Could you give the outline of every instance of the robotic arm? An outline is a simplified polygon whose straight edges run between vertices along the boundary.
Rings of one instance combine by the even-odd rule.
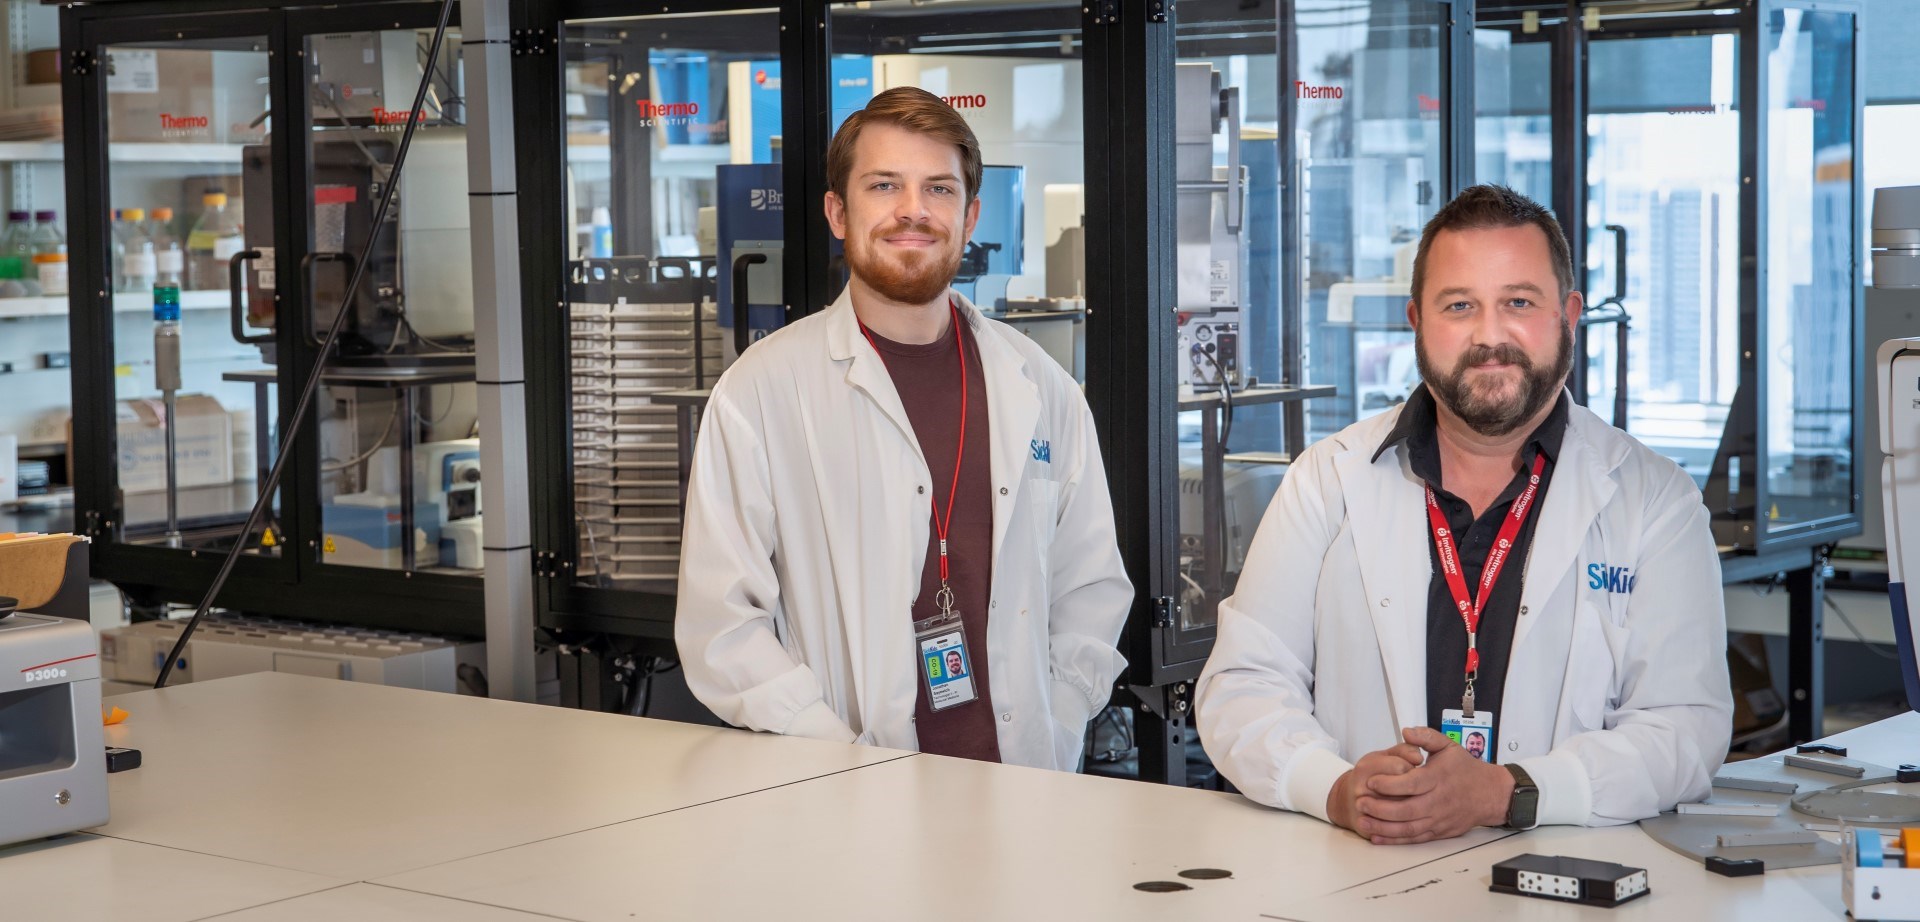
[[[1878,422],[1886,532],[1890,598],[1905,690],[1910,708],[1920,712],[1920,647],[1915,644],[1920,631],[1920,584],[1908,582],[1908,570],[1920,571],[1920,560],[1907,555],[1920,554],[1920,337],[1888,340],[1879,347],[1875,384],[1881,418]],[[1920,289],[1920,185],[1875,190],[1872,237],[1875,288]]]

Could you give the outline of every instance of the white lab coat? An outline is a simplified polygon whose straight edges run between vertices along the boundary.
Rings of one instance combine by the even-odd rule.
[[[688,490],[675,634],[689,686],[723,720],[755,730],[911,750],[919,748],[913,720],[920,679],[910,613],[927,553],[932,487],[930,472],[888,371],[859,328],[846,294],[826,311],[796,322],[755,344],[717,383],[702,422]],[[990,407],[994,566],[989,616],[987,656],[1000,755],[1006,763],[1067,770],[1077,767],[1086,722],[1105,701],[1125,661],[1115,646],[1133,597],[1116,545],[1111,501],[1090,411],[1075,380],[1028,338],[953,294],[977,342]]]
[[[1725,656],[1724,609],[1718,556],[1699,491],[1679,467],[1574,405],[1531,546],[1496,731],[1499,762],[1518,762],[1541,788],[1537,816],[1541,824],[1604,825],[1631,822],[1706,796],[1728,749],[1732,706]],[[1326,819],[1326,795],[1355,759],[1401,742],[1400,727],[1425,725],[1430,538],[1421,480],[1412,473],[1403,443],[1370,460],[1399,416],[1397,409],[1361,422],[1310,447],[1290,468],[1255,537],[1236,593],[1220,607],[1217,641],[1197,690],[1198,727],[1205,747],[1221,771],[1254,801]]]

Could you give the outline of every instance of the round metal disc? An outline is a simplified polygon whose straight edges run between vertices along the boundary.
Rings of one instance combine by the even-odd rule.
[[[1208,868],[1197,868],[1180,871],[1177,875],[1183,878],[1195,880],[1212,880],[1227,879],[1232,877],[1232,872],[1224,869]]]
[[[1792,799],[1794,810],[1807,815],[1839,821],[1869,824],[1900,824],[1920,822],[1920,796],[1851,790],[1823,790],[1798,795]]]

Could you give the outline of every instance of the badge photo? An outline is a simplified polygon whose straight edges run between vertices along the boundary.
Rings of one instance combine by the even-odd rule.
[[[920,641],[920,651],[929,694],[930,707],[936,711],[973,701],[977,696],[973,682],[971,664],[963,632],[957,628],[939,634],[922,637]]]
[[[1450,739],[1464,748],[1475,757],[1490,763],[1495,761],[1494,731],[1495,717],[1492,711],[1477,709],[1472,717],[1465,717],[1460,709],[1447,709],[1442,712],[1441,731]]]

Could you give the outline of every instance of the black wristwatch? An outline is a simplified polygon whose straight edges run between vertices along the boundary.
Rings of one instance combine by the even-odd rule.
[[[1537,824],[1537,812],[1539,796],[1539,789],[1528,773],[1518,765],[1509,763],[1502,766],[1513,776],[1514,784],[1507,812],[1506,827],[1521,830],[1533,829]]]

